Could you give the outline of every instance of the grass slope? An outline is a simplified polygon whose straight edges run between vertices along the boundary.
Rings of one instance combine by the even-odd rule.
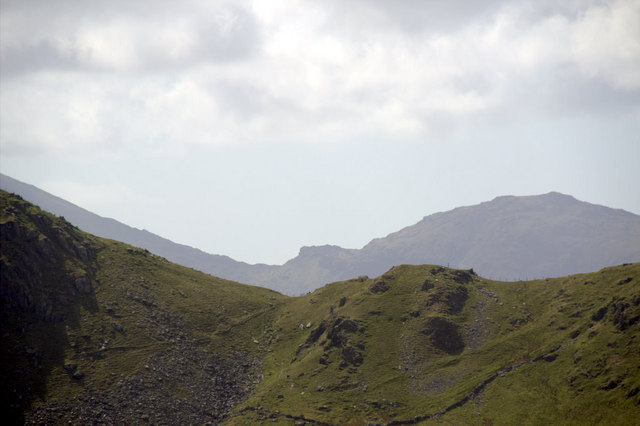
[[[330,284],[302,297],[290,298],[265,289],[219,279],[176,265],[140,249],[80,232],[66,221],[43,212],[18,197],[1,192],[1,348],[2,400],[15,422],[52,423],[201,423],[254,424],[258,423],[377,424],[438,423],[465,424],[636,424],[640,414],[640,264],[630,264],[563,278],[508,283],[485,280],[472,272],[431,265],[399,265],[377,278],[364,277]]]
[[[486,280],[469,273],[435,266],[397,266],[378,279],[353,280],[329,285],[286,304],[272,327],[274,342],[264,361],[264,379],[246,402],[237,408],[229,424],[255,423],[269,418],[289,421],[293,418],[336,424],[381,424],[419,421],[461,424],[547,424],[561,421],[565,424],[635,424],[640,416],[640,264],[630,264],[593,273],[531,282],[505,283]]]
[[[216,421],[251,390],[260,373],[261,352],[264,348],[263,330],[286,297],[272,291],[219,279],[169,262],[146,251],[117,242],[98,238],[81,232],[62,219],[49,214],[15,196],[2,192],[0,228],[2,232],[1,260],[2,282],[2,373],[5,378],[2,399],[16,422],[64,421],[121,423],[142,421],[180,423]]]

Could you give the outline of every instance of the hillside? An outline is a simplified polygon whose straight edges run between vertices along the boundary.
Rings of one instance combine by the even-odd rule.
[[[333,283],[302,297],[290,298],[268,290],[219,279],[176,265],[140,249],[85,234],[65,221],[3,191],[0,205],[2,328],[2,398],[16,422],[39,423],[245,423],[394,424],[442,422],[457,424],[632,424],[640,415],[640,264],[626,264],[591,273],[536,281],[498,282],[479,277],[475,272],[432,265],[394,267],[377,278],[364,277]]]
[[[245,403],[235,411],[230,423],[256,422],[272,418],[306,419],[329,424],[402,424],[433,421],[458,424],[633,424],[640,416],[640,264],[628,264],[588,274],[526,282],[494,282],[475,275],[472,271],[456,270],[433,265],[395,267],[376,279],[354,279],[329,285],[285,305],[272,327],[273,350],[266,353],[263,368],[264,379]]]
[[[1,262],[1,366],[3,411],[17,423],[73,422],[78,423],[138,423],[144,421],[178,424],[217,422],[252,389],[259,377],[262,346],[253,343],[285,297],[267,289],[243,285],[213,277],[169,262],[144,250],[85,234],[64,220],[42,211],[29,203],[2,191],[0,208]]]
[[[103,218],[36,188],[2,174],[0,185],[4,189],[21,194],[24,198],[57,215],[62,215],[85,231],[107,238],[111,238],[144,248],[171,261],[228,279],[267,287],[291,295],[305,294],[327,283],[361,275],[377,276],[398,264],[439,264],[459,268],[473,268],[480,274],[492,279],[513,280],[554,277],[583,272],[591,272],[607,266],[640,261],[640,216],[624,211],[579,201],[570,196],[557,193],[523,197],[505,196],[483,203],[427,216],[417,223],[385,237],[375,239],[361,249],[346,249],[336,246],[302,247],[298,256],[281,265],[250,265],[224,256],[208,254],[194,248],[174,243],[147,231],[131,228],[112,219]]]

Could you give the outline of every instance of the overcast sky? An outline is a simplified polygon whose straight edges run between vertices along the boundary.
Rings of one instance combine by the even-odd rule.
[[[431,214],[505,195],[526,195],[560,191],[585,201],[640,213],[640,0],[445,1],[328,0],[324,1],[141,1],[1,0],[0,171],[105,216],[203,250],[249,262],[281,263],[295,256],[302,245],[336,244],[354,249]]]

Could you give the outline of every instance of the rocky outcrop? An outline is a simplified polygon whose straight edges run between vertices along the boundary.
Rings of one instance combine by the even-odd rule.
[[[464,341],[462,337],[458,326],[445,318],[439,317],[430,317],[425,322],[425,326],[422,332],[425,336],[427,336],[434,347],[449,354],[456,354],[461,353],[465,346]]]
[[[27,413],[25,424],[71,423],[76,424],[216,424],[223,420],[230,410],[252,390],[259,377],[260,364],[257,359],[239,351],[228,359],[206,353],[191,342],[183,342],[177,347],[165,353],[159,353],[148,360],[145,370],[129,377],[114,373],[113,380],[114,384],[106,389],[100,389],[87,385],[79,396],[72,400],[50,401]],[[180,388],[180,396],[167,390],[168,382],[173,389]],[[194,370],[193,365],[200,365],[200,369]]]
[[[92,293],[92,284],[96,247],[82,236],[77,229],[63,219],[30,207],[30,205],[16,197],[10,205],[3,197],[3,219],[0,225],[0,239],[2,250],[2,257],[0,261],[0,278],[2,282],[0,289],[0,295],[4,312],[8,313],[17,310],[30,313],[45,321],[59,321],[65,318],[65,309],[76,295],[88,295]]]

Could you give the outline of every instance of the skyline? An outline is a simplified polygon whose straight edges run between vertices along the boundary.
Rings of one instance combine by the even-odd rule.
[[[585,201],[640,214],[640,1],[498,2],[453,1],[442,4],[407,1],[396,3],[354,1],[317,4],[302,1],[166,2],[23,3],[3,0],[0,31],[0,171],[96,213],[205,251],[252,263],[280,264],[295,256],[301,246],[331,244],[353,249],[412,224],[432,213],[490,200],[501,195],[532,195],[557,191]]]

